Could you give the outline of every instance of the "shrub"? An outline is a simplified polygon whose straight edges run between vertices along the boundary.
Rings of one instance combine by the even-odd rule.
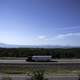
[[[35,70],[37,71],[33,71],[33,76],[32,74],[31,80],[48,80],[44,78],[44,71],[42,70]]]

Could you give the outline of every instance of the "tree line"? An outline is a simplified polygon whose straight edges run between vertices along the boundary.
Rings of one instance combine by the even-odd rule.
[[[0,57],[26,57],[36,55],[50,55],[54,58],[80,58],[80,48],[62,48],[64,49],[60,48],[52,48],[54,49],[50,48],[52,49],[48,48],[47,49],[43,48],[0,48]]]

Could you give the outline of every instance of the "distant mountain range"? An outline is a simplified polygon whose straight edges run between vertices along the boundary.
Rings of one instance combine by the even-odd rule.
[[[8,44],[0,43],[0,47],[3,48],[72,48],[76,47],[80,48],[79,46],[67,46],[55,45],[14,45]]]

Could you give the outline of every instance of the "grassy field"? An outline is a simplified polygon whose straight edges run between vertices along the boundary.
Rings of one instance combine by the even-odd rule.
[[[57,67],[59,68],[55,67],[57,68],[37,68],[39,67],[36,68],[32,67],[34,68],[30,67],[22,67],[24,66],[20,67],[15,67],[5,66],[0,68],[0,73],[11,74],[24,74],[31,75],[34,70],[44,70],[45,72],[45,74],[50,75],[64,74],[80,74],[80,69],[78,68],[72,69],[74,68],[65,68],[67,69],[63,68],[59,67],[61,68]]]

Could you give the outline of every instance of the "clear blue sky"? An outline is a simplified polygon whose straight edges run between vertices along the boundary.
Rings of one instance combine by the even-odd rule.
[[[54,45],[65,45],[80,46],[80,0],[0,0],[0,43],[14,44],[29,45],[47,45],[45,44]]]

